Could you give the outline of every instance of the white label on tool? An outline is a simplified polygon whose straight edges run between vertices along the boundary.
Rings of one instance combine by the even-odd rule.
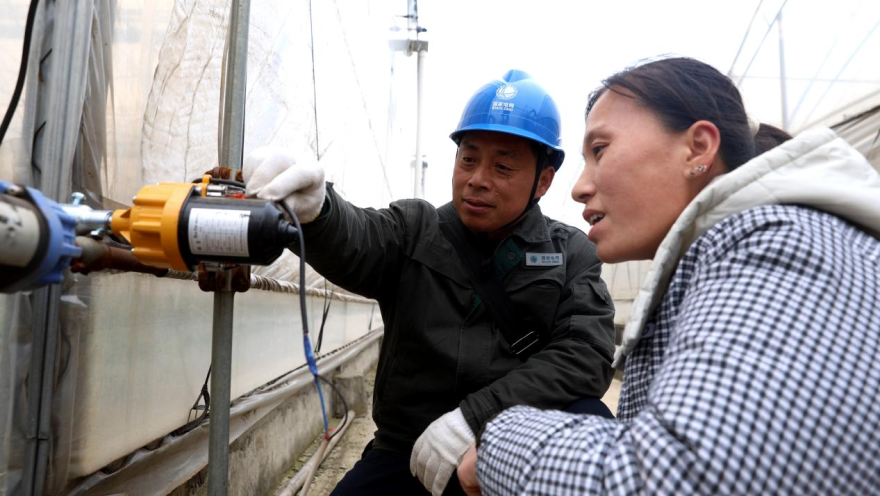
[[[40,223],[35,213],[25,208],[21,208],[12,204],[0,200],[0,254],[4,264],[19,267],[25,267],[33,258],[37,251],[40,238]]]
[[[188,232],[188,236],[190,251],[196,255],[210,255],[244,257],[249,257],[247,238],[250,211],[242,210],[229,210],[198,208],[190,209]]]

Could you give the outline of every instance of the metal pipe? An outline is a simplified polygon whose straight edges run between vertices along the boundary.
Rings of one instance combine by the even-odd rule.
[[[787,94],[786,66],[785,61],[784,39],[783,34],[783,14],[780,9],[777,19],[778,34],[779,54],[780,93],[781,101],[782,125],[782,129],[787,131],[790,129],[788,109]]]
[[[214,308],[213,317],[211,394],[208,478],[209,487],[208,494],[212,496],[226,496],[228,489],[229,430],[233,322],[234,295],[233,291],[219,291],[214,293]]]
[[[34,291],[33,332],[33,339],[28,390],[29,402],[27,425],[26,461],[22,476],[22,495],[43,495],[47,477],[52,437],[51,410],[55,372],[55,359],[60,329],[59,317],[60,285],[52,285]]]
[[[225,496],[228,491],[229,429],[234,293],[227,282],[227,290],[215,292],[212,343],[212,363],[209,455],[209,482],[208,493],[212,496]],[[247,76],[247,55],[250,0],[232,0],[227,40],[224,104],[221,137],[221,149],[220,164],[232,170],[242,169]]]
[[[108,270],[120,270],[124,271],[151,274],[162,277],[169,273],[169,269],[140,263],[130,249],[114,246],[83,236],[76,237],[76,245],[83,249],[81,256],[71,262],[71,272],[76,273],[88,274],[95,271]]]
[[[418,46],[417,67],[417,108],[416,141],[415,173],[414,198],[424,198],[424,172],[422,146],[422,133],[423,111],[422,113],[424,72],[426,51],[420,42]]]
[[[221,137],[221,151],[220,164],[231,169],[240,170],[243,153],[247,73],[247,55],[250,0],[233,0],[231,10],[227,41],[225,93],[223,103],[224,104]]]
[[[320,465],[342,437],[355,419],[356,415],[353,410],[349,410],[346,416],[346,420],[345,424],[338,426],[339,433],[328,441],[323,440],[318,450],[310,459],[288,483],[277,496],[294,496],[302,487],[303,489],[301,496],[306,496],[310,485],[315,478],[315,474]]]
[[[417,0],[407,0],[407,22],[408,26],[407,29],[411,31],[418,29],[418,11]]]
[[[113,211],[109,210],[95,210],[84,204],[73,203],[71,204],[63,204],[59,206],[68,214],[74,217],[77,222],[77,232],[84,233],[97,229],[110,229],[112,219]]]
[[[79,133],[87,81],[89,49],[91,42],[93,6],[82,2],[44,2],[37,11],[29,60],[38,61],[44,47],[54,54],[48,62],[48,76],[32,95],[29,89],[25,99],[40,102],[34,116],[25,118],[47,123],[38,137],[33,138],[32,181],[26,182],[38,187],[47,198],[62,202],[69,195]],[[53,448],[69,440],[70,432],[62,430],[54,431],[52,417],[55,388],[61,384],[55,374],[61,329],[59,317],[62,291],[59,283],[35,291],[32,296],[32,354],[29,358],[32,373],[26,385],[29,400],[26,455],[22,461],[22,487],[19,494],[36,495],[53,492],[48,478]],[[31,78],[36,73],[28,71]],[[44,39],[52,41],[44,45]]]

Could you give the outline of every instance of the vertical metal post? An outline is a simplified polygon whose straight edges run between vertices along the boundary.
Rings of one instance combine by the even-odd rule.
[[[787,131],[789,128],[789,119],[787,97],[787,85],[785,63],[785,57],[783,31],[783,13],[781,8],[776,19],[778,29],[780,76],[781,105],[782,119],[782,128]]]
[[[45,122],[45,127],[33,144],[33,163],[42,166],[34,176],[34,184],[49,198],[61,201],[69,198],[79,132],[86,86],[93,14],[93,6],[84,2],[42,2],[39,7],[29,60],[36,66],[46,67],[47,75],[35,92],[46,105],[37,110],[37,122]],[[27,444],[23,462],[20,495],[41,495],[48,491],[51,483],[46,477],[52,472],[53,451],[57,446],[59,432],[54,430],[52,419],[57,381],[56,372],[58,347],[62,330],[59,318],[62,292],[60,283],[36,290],[32,296],[32,350],[27,388]],[[51,39],[52,58],[44,65],[38,63],[43,42],[42,38]]]
[[[225,496],[228,491],[229,427],[233,325],[234,291],[219,291],[214,293],[213,329],[212,334],[212,359],[209,456],[209,496]]]
[[[39,495],[44,493],[52,442],[51,408],[52,404],[58,337],[60,333],[59,313],[60,291],[59,285],[52,285],[34,292],[34,303],[33,340],[30,368],[30,378],[27,435],[28,440],[26,449],[27,457],[22,479],[22,494]]]
[[[414,198],[424,198],[424,167],[422,145],[422,129],[423,113],[422,109],[423,97],[423,75],[425,64],[425,60],[426,51],[419,46],[417,61],[417,113],[416,132],[415,173]]]
[[[221,136],[221,151],[220,162],[222,166],[238,170],[241,166],[243,154],[247,73],[247,55],[250,0],[232,0],[227,44],[225,92],[223,102],[224,107]]]
[[[407,29],[410,31],[416,30],[418,27],[418,9],[417,0],[407,0]]]
[[[408,31],[414,32],[415,38],[408,41],[408,54],[417,53],[417,105],[416,128],[416,146],[414,164],[414,176],[413,197],[418,198],[424,198],[424,166],[422,146],[422,111],[425,58],[428,48],[428,42],[419,39],[420,34],[426,30],[419,25],[418,0],[408,0]]]
[[[228,492],[229,444],[229,424],[233,327],[234,294],[230,286],[231,279],[228,271],[221,277],[226,280],[226,289],[214,292],[214,304],[212,342],[212,361],[208,491],[210,496],[225,496]],[[247,55],[250,0],[232,0],[227,42],[226,65],[226,74],[220,154],[221,165],[235,170],[240,169],[243,155],[247,74]]]

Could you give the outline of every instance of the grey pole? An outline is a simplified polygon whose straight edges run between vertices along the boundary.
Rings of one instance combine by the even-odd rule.
[[[414,187],[414,198],[424,199],[424,173],[422,140],[423,118],[423,105],[424,91],[423,87],[425,63],[425,58],[427,51],[427,41],[424,44],[420,43],[417,58],[417,110],[416,133],[416,141]]]
[[[211,388],[208,493],[212,496],[226,496],[228,492],[229,442],[229,423],[234,299],[228,270],[222,278],[226,280],[226,289],[214,292],[214,305],[212,343],[212,367]],[[220,149],[220,162],[223,166],[237,170],[241,168],[243,152],[247,74],[247,55],[250,0],[232,0],[227,41],[226,64],[226,74]]]
[[[241,161],[243,157],[247,71],[248,28],[249,18],[250,0],[232,0],[230,19],[227,42],[226,64],[226,76],[223,99],[223,116],[221,136],[220,162],[222,166],[237,170],[241,168]]]
[[[214,295],[213,330],[212,337],[212,357],[209,454],[208,476],[209,496],[225,496],[228,492],[229,430],[233,325],[234,291],[216,291]]]
[[[779,50],[779,63],[780,85],[781,110],[782,116],[782,129],[789,131],[790,125],[789,120],[787,96],[787,89],[786,68],[783,29],[783,14],[781,9],[777,17],[778,38]]]
[[[424,167],[422,143],[423,111],[424,88],[423,88],[425,65],[425,58],[428,48],[428,42],[420,39],[420,33],[425,30],[419,25],[419,21],[417,0],[408,0],[408,30],[414,34],[414,39],[409,39],[407,55],[417,52],[417,100],[416,123],[416,140],[414,165],[414,183],[413,194],[414,198],[424,198]]]

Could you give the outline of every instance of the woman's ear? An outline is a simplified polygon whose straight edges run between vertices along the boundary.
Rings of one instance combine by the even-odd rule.
[[[686,144],[688,148],[685,165],[683,172],[686,178],[696,178],[722,169],[724,165],[719,165],[721,158],[718,152],[720,147],[720,132],[714,123],[704,120],[700,120],[691,125],[686,134]]]

